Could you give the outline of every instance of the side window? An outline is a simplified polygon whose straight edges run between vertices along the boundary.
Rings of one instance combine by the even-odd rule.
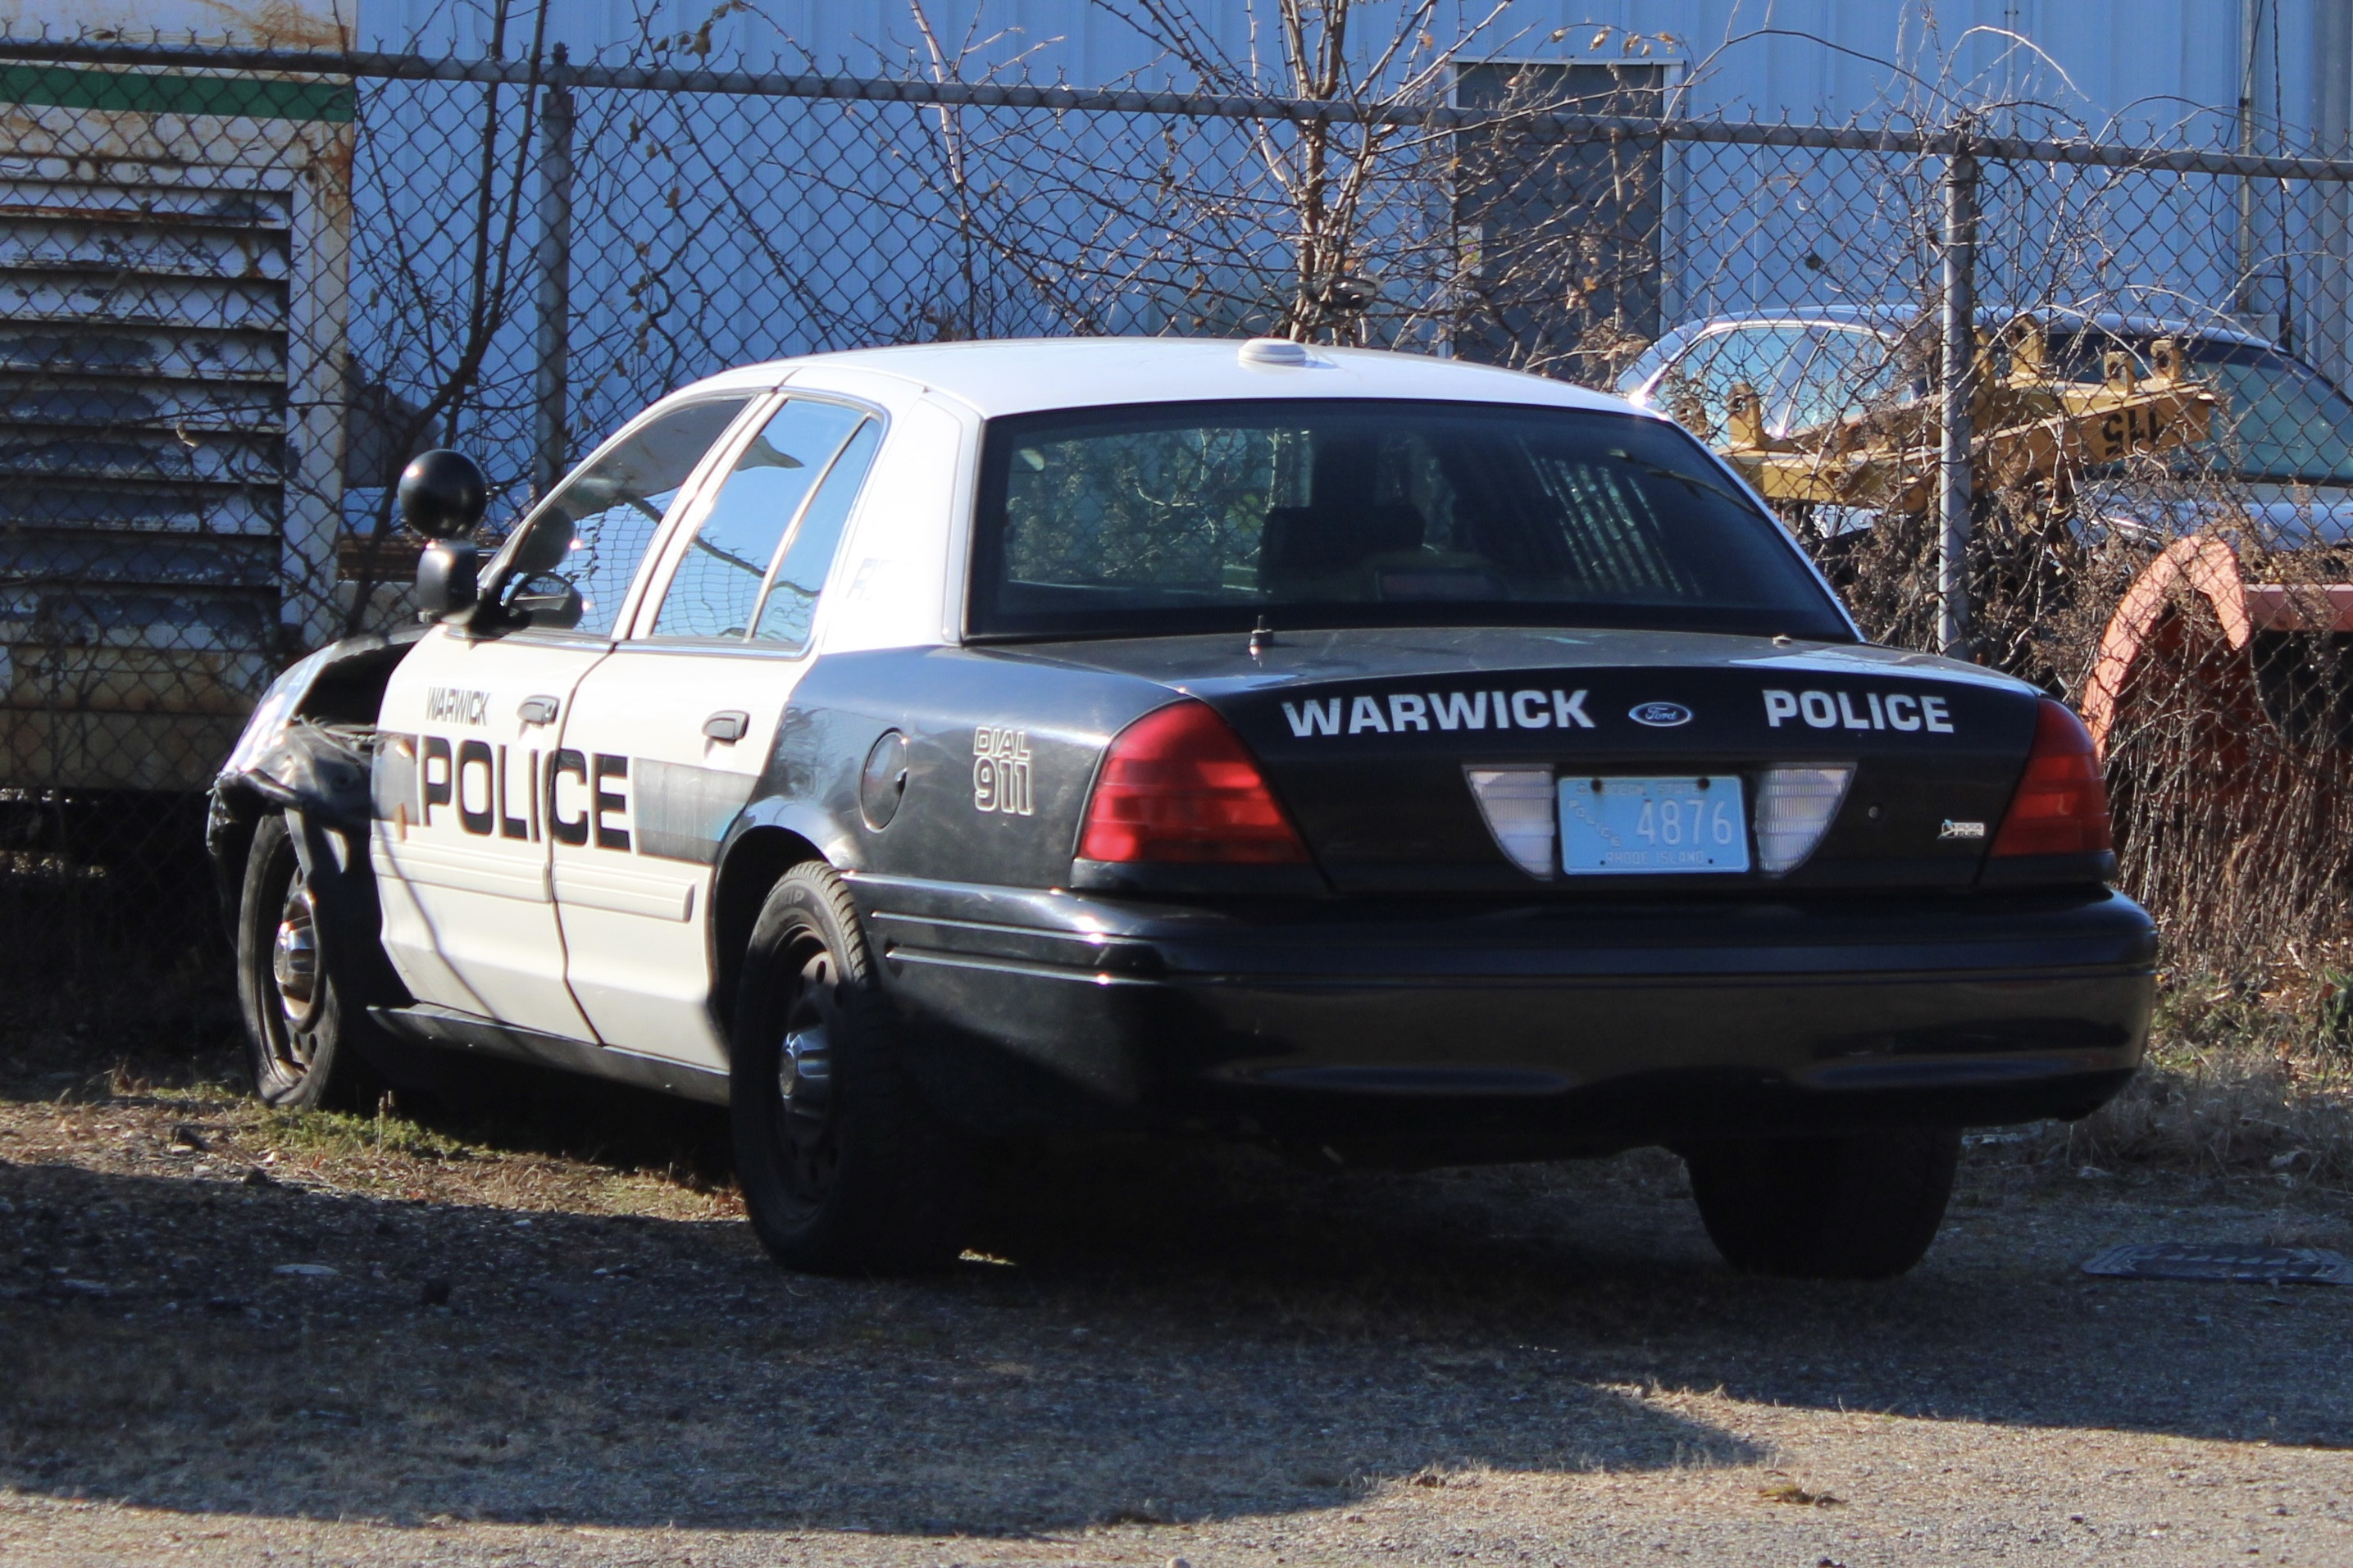
[[[856,498],[871,466],[882,433],[880,423],[870,419],[858,429],[824,477],[778,563],[754,635],[757,639],[800,648],[808,641],[817,605]]]
[[[653,631],[657,637],[744,637],[751,626],[776,547],[864,416],[853,407],[795,398],[772,417],[736,462],[689,542],[668,587]]]
[[[1722,444],[1729,438],[1727,410],[1734,387],[1746,384],[1760,395],[1767,433],[1779,436],[1788,429],[1788,398],[1783,390],[1806,346],[1810,330],[1795,324],[1738,328],[1704,335],[1679,358],[1662,381],[1654,404],[1708,442]]]
[[[512,556],[519,570],[509,589],[542,597],[554,591],[549,579],[577,593],[580,611],[572,629],[609,636],[625,597],[665,512],[702,457],[751,400],[744,395],[698,401],[671,410],[573,474],[528,521],[529,534]]]
[[[1888,400],[1897,388],[1899,363],[1895,347],[1875,333],[1842,328],[1821,329],[1804,368],[1792,385],[1788,428],[1802,430],[1856,415]]]

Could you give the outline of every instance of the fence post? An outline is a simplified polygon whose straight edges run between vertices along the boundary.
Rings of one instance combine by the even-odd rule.
[[[1941,431],[1938,469],[1937,649],[1947,657],[1967,658],[1969,612],[1968,561],[1973,490],[1971,403],[1976,356],[1974,281],[1977,240],[1978,166],[1975,156],[1962,149],[1949,157],[1944,179],[1941,348]]]
[[[569,261],[574,166],[575,106],[567,79],[565,46],[556,44],[541,114],[539,231],[536,261],[537,268],[533,491],[534,500],[548,494],[565,471],[566,451]]]

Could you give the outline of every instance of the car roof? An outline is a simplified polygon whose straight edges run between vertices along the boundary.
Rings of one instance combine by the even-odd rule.
[[[1131,337],[975,341],[863,349],[745,365],[681,389],[681,395],[770,387],[805,366],[839,366],[887,374],[958,399],[987,418],[1042,410],[1174,402],[1282,398],[1381,398],[1535,405],[1649,415],[1613,396],[1532,374],[1416,353],[1313,345],[1302,365],[1244,363],[1242,340]]]
[[[2181,335],[2253,347],[2276,347],[2272,342],[2217,315],[2204,320],[2118,311],[2085,311],[2057,306],[2017,308],[1987,301],[1978,305],[1978,317],[1998,319],[2024,315],[2042,317],[2053,325],[2063,321],[2119,334]],[[1827,304],[1728,312],[1681,322],[1666,336],[1693,335],[1712,329],[1750,324],[1848,325],[1884,331],[1898,331],[1919,320],[1920,310],[1911,306],[1866,306]]]
[[[1665,332],[1619,374],[1615,384],[1620,392],[1643,397],[1671,361],[1705,335],[1745,326],[1835,326],[1891,335],[1901,334],[1920,321],[1921,311],[1914,305],[1812,304],[1728,312],[1685,320]],[[2041,316],[2049,324],[2071,317],[2075,326],[2126,336],[2172,336],[2285,353],[2270,341],[2215,314],[2201,322],[2184,318],[2112,311],[2086,312],[2065,307],[2042,306],[2022,309],[1998,303],[1980,303],[1979,321],[2008,320],[2019,315]]]

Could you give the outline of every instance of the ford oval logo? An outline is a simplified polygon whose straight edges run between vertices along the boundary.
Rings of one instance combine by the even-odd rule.
[[[1629,716],[1636,722],[1649,727],[1661,728],[1675,727],[1690,722],[1694,716],[1692,710],[1683,705],[1670,701],[1651,701],[1640,704],[1630,710]]]

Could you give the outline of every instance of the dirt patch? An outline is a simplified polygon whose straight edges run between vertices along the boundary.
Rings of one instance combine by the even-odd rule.
[[[548,1079],[512,1078],[430,1119],[278,1117],[234,1096],[220,1053],[88,1071],[89,1051],[28,1041],[0,1078],[0,1551],[19,1561],[679,1562],[1653,1562],[1662,1551],[1723,1562],[2078,1561],[2126,1547],[2150,1563],[2353,1558],[2351,1290],[2134,1284],[2081,1276],[2080,1259],[2117,1240],[2268,1240],[2353,1248],[2342,1194],[2284,1172],[2208,1178],[2070,1164],[2053,1134],[1973,1143],[1953,1217],[1924,1268],[1885,1286],[1805,1285],[1734,1276],[1705,1244],[1676,1161],[1653,1152],[1588,1165],[1394,1176],[1300,1168],[1255,1151],[1100,1143],[1035,1152],[990,1171],[987,1232],[956,1271],[920,1281],[812,1280],[767,1265],[736,1216],[718,1120],[702,1110]]]

